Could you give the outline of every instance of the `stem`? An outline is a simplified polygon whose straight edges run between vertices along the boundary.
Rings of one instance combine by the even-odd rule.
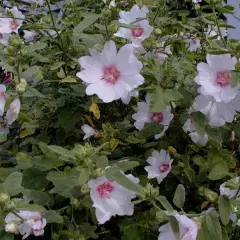
[[[161,3],[160,3],[154,16],[152,21],[152,25],[154,23],[159,12],[161,7]]]
[[[11,213],[12,213],[20,219],[21,219],[22,223],[23,222],[26,220],[23,218],[18,214],[14,211],[11,211]]]
[[[227,44],[224,38],[223,37],[220,29],[218,20],[215,9],[215,7],[213,4],[213,11],[215,19],[215,23],[217,27],[219,34],[220,37],[225,48],[227,48]]]
[[[19,83],[20,83],[20,78],[21,80],[20,73],[19,68],[20,70],[20,63],[18,59],[17,67],[16,72],[17,70],[17,75]]]
[[[110,38],[109,32],[108,28],[107,21],[105,18],[104,23],[106,31],[106,34],[107,42]]]

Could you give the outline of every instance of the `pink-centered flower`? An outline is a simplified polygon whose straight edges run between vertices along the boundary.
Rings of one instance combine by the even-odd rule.
[[[172,215],[175,217],[179,224],[180,236],[180,240],[196,240],[197,238],[198,232],[200,228],[200,223],[193,220],[184,215],[174,214]],[[167,223],[159,228],[159,231],[160,233],[158,237],[158,240],[173,240],[177,239],[175,237],[172,229],[170,223]]]
[[[6,14],[12,16],[8,18],[0,18],[0,33],[3,34],[8,34],[13,32],[17,33],[19,28],[21,27],[23,22],[25,18],[26,17],[22,14],[23,13],[16,8],[18,7],[14,7],[11,9],[6,8],[6,11],[5,9]]]
[[[107,221],[113,216],[118,215],[122,216],[127,215],[129,216],[133,214],[134,208],[133,204],[131,204],[131,200],[136,197],[136,193],[125,188],[115,182],[110,182],[105,176],[92,180],[91,179],[88,183],[89,188],[91,189],[90,194],[91,198],[93,202],[93,205],[96,209],[96,217],[99,223],[103,224]],[[126,176],[134,183],[138,183],[139,179],[134,177],[130,173]]]
[[[207,63],[200,62],[197,66],[198,72],[199,74],[195,77],[195,82],[202,86],[198,87],[198,92],[204,95],[209,96],[213,96],[216,102],[222,102],[227,103],[234,99],[238,92],[239,86],[232,88],[230,84],[232,76],[230,71],[235,69],[235,64],[238,62],[234,56],[232,59],[230,54],[218,55],[213,55],[207,54]]]
[[[102,53],[96,52],[95,50],[89,49],[91,56],[87,56],[79,58],[79,63],[83,70],[76,75],[89,85],[86,87],[86,94],[89,95],[97,94],[99,98],[106,102],[111,102],[115,100],[119,99],[125,96],[135,88],[144,83],[144,79],[140,72],[143,66],[141,62],[137,60],[133,53],[133,48],[129,43],[121,48],[117,54],[117,52],[115,43],[112,40],[106,43]]]
[[[186,49],[187,47],[190,52],[195,52],[201,48],[200,39],[194,37],[188,36],[190,37],[186,37],[184,41],[185,41],[185,42]]]
[[[132,23],[138,20],[136,19],[146,18],[146,16],[149,11],[144,5],[141,9],[138,5],[134,5],[130,11],[122,11],[118,14],[120,15],[119,23],[124,24],[130,25],[134,25],[136,27],[132,28],[126,28],[120,27],[118,31],[115,35],[116,36],[126,39],[130,41],[136,46],[142,45],[141,44],[141,42],[148,38],[153,30],[153,29],[154,28],[149,25],[149,21],[145,19],[134,23]]]
[[[211,96],[200,95],[196,97],[193,106],[194,109],[203,113],[209,120],[209,124],[214,127],[221,126],[223,126],[226,122],[229,123],[233,122],[236,113],[240,111],[240,93],[238,93],[234,99],[227,103],[221,102],[216,102],[216,100]]]
[[[143,129],[145,124],[148,123],[154,122],[158,123],[164,127],[162,132],[159,134],[155,135],[155,139],[158,139],[163,136],[165,132],[168,128],[173,118],[173,114],[171,113],[171,109],[170,107],[166,107],[166,109],[162,112],[150,112],[150,95],[147,95],[146,98],[146,102],[139,102],[138,105],[138,112],[132,115],[132,118],[137,121],[134,124],[135,127],[140,130]]]
[[[159,184],[163,181],[164,178],[168,175],[171,170],[172,159],[170,159],[170,156],[168,152],[164,150],[162,150],[159,152],[155,150],[152,152],[152,156],[145,160],[151,165],[144,168],[148,173],[148,178],[151,179],[156,178]]]

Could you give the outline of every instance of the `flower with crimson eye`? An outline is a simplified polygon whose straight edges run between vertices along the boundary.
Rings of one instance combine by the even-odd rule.
[[[93,202],[93,205],[96,209],[96,217],[99,223],[103,224],[107,221],[113,216],[118,215],[122,216],[127,215],[129,216],[133,214],[134,209],[134,205],[131,204],[131,200],[136,197],[136,193],[125,188],[115,182],[111,182],[105,177],[103,176],[96,179],[88,181],[88,185],[91,190],[90,195]],[[126,175],[126,177],[134,183],[138,183],[139,179],[130,174]]]
[[[150,95],[147,95],[146,98],[146,102],[139,102],[138,105],[138,112],[132,115],[132,118],[137,121],[134,124],[135,127],[140,130],[143,129],[145,124],[148,123],[155,122],[163,126],[163,129],[161,133],[154,135],[155,139],[158,139],[163,136],[165,132],[168,128],[173,118],[173,113],[172,115],[170,106],[166,107],[166,109],[162,112],[150,112]]]
[[[19,11],[17,7],[14,7],[11,9],[6,8],[6,14],[10,14],[14,17],[9,18],[11,17],[0,18],[0,33],[3,34],[9,34],[13,32],[17,33],[19,28],[21,27],[23,22],[25,18],[21,11]],[[2,17],[2,14],[1,15]]]
[[[130,11],[121,11],[119,15],[120,15],[119,23],[123,24],[134,25],[134,27],[132,28],[122,28],[120,27],[118,31],[115,35],[116,36],[126,39],[132,42],[136,49],[140,47],[141,46],[141,42],[148,38],[153,30],[153,27],[149,25],[149,21],[145,19],[143,20],[138,21],[134,24],[131,24],[137,20],[137,19],[146,18],[149,11],[145,6],[141,8],[140,9],[138,5],[134,5]]]
[[[159,184],[160,184],[163,180],[168,174],[171,170],[172,159],[170,159],[170,156],[168,152],[164,150],[162,150],[159,152],[155,150],[152,152],[152,156],[145,160],[151,165],[144,168],[148,173],[148,178],[151,179],[156,178]]]
[[[91,49],[90,52],[91,56],[85,56],[80,58],[79,62],[83,70],[76,75],[89,85],[86,87],[86,94],[89,95],[97,94],[99,98],[103,100],[103,102],[111,102],[119,99],[124,97],[134,89],[136,88],[144,82],[144,77],[139,73],[143,66],[141,62],[137,60],[133,53],[133,49],[132,45],[128,44],[124,46],[117,52],[116,45],[112,40],[106,43],[102,53],[97,52]]]
[[[213,55],[207,54],[206,61],[207,59],[207,63],[199,63],[197,67],[199,74],[195,77],[195,82],[201,85],[198,89],[198,93],[208,96],[213,96],[216,102],[222,102],[227,103],[234,99],[238,92],[239,86],[232,88],[230,84],[232,76],[231,75],[231,71],[235,69],[235,65],[237,61],[235,57],[231,58],[231,55],[227,54],[221,55]]]

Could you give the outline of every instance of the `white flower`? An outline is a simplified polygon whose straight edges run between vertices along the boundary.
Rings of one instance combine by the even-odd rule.
[[[235,98],[231,101],[227,103],[221,102],[216,102],[212,96],[208,96],[200,95],[195,98],[195,103],[194,101],[193,107],[196,111],[200,111],[208,117],[210,125],[215,127],[218,126],[223,126],[226,122],[229,123],[233,122],[235,115],[237,111],[240,111],[240,93],[238,93]]]
[[[99,223],[103,224],[107,221],[113,216],[118,215],[122,216],[126,215],[131,216],[134,210],[134,205],[130,203],[132,199],[136,197],[136,193],[125,188],[115,182],[110,182],[105,176],[92,180],[91,179],[88,183],[89,188],[91,189],[90,194],[91,198],[93,202],[93,205],[96,209],[96,216]],[[134,177],[130,174],[126,175],[132,182],[137,183],[139,182],[139,179]]]
[[[220,195],[224,195],[228,197],[230,199],[234,198],[236,195],[238,191],[238,188],[232,189],[228,187],[226,187],[227,183],[226,181],[225,183],[221,184],[220,187]],[[239,183],[240,177],[236,177],[238,178],[235,178],[236,182]],[[240,195],[239,193],[237,197],[239,197]]]
[[[125,104],[129,104],[129,103],[131,99],[131,97],[135,97],[135,98],[139,97],[139,92],[135,90],[132,91],[128,93],[122,97],[121,98],[122,102]]]
[[[23,35],[25,42],[30,42],[34,40],[37,35],[38,34],[34,31],[23,30],[25,31],[23,31],[24,33],[24,37]]]
[[[172,54],[170,47],[172,46],[168,45],[170,46],[166,46],[163,51],[159,52],[156,53],[156,56],[158,60],[162,63],[164,62],[166,58],[167,58],[169,57],[167,56]]]
[[[22,13],[22,12],[17,9],[17,7],[14,7],[11,9],[6,8],[6,13],[7,13],[13,16],[13,18],[0,18],[0,33],[4,34],[5,33],[10,33],[14,32],[17,33],[19,28],[22,26],[23,20],[20,19],[25,19],[25,17]]]
[[[91,56],[85,56],[80,58],[79,62],[83,70],[77,73],[77,77],[81,78],[85,82],[89,84],[86,89],[86,94],[89,95],[97,94],[99,98],[106,102],[111,102],[120,98],[124,96],[129,92],[136,88],[144,82],[143,76],[139,73],[143,66],[141,62],[137,60],[133,53],[133,48],[129,43],[121,48],[117,54],[115,42],[110,41],[105,44],[102,54],[91,49],[90,50]]]
[[[42,217],[40,212],[33,212],[25,211],[21,211],[18,213],[23,219],[27,220],[26,221],[20,224],[19,227],[19,231],[22,236],[23,234],[23,239],[27,238],[28,236],[32,234],[36,236],[39,236],[44,234],[44,228],[46,225],[46,219]]]
[[[202,2],[202,0],[192,0],[193,3],[198,3]]]
[[[9,45],[8,44],[9,39],[10,35],[9,33],[0,33],[0,43],[1,43],[5,46]]]
[[[195,77],[195,82],[202,86],[198,90],[198,92],[204,95],[210,95],[214,97],[217,103],[222,101],[226,103],[230,101],[235,98],[235,97],[238,92],[238,87],[232,88],[230,84],[231,79],[231,75],[230,71],[234,69],[237,62],[235,57],[231,58],[231,54],[217,55],[213,55],[207,54],[206,61],[207,59],[207,63],[200,62],[197,67],[199,74]]]
[[[0,85],[0,117],[3,115],[6,102],[5,91],[6,93],[6,86],[1,84]]]
[[[218,27],[216,26],[210,26],[209,24],[208,28],[205,33],[208,37],[213,37],[217,35],[218,35],[217,39],[217,40],[221,40],[221,37],[219,35],[220,35],[218,29]],[[226,37],[228,33],[226,28],[225,27],[221,27],[220,30],[222,37]]]
[[[194,143],[198,143],[203,146],[205,146],[208,140],[208,136],[205,132],[202,138],[199,134],[198,134],[194,125],[191,119],[187,119],[187,120],[184,125],[183,128],[183,129],[186,133],[189,132],[191,132],[187,135],[189,135]]]
[[[85,134],[84,138],[83,139],[83,140],[87,140],[85,139],[92,137],[90,136],[95,136],[95,137],[99,135],[97,134],[99,134],[97,130],[93,128],[86,124],[84,124],[81,128]]]
[[[9,125],[11,125],[18,117],[18,115],[20,111],[21,104],[19,99],[15,99],[10,105],[9,109],[6,114],[7,120]]]
[[[180,240],[196,240],[197,238],[199,227],[200,223],[197,222],[192,220],[184,215],[174,214],[174,216],[179,223],[180,236]],[[175,240],[175,237],[172,230],[170,223],[164,225],[159,228],[160,233],[158,237],[158,240]]]
[[[168,152],[164,150],[162,150],[159,152],[155,150],[152,152],[152,156],[150,157],[146,160],[151,166],[147,166],[144,168],[148,173],[148,178],[151,179],[156,178],[159,184],[163,181],[164,178],[168,175],[171,170],[172,159],[170,159],[170,156]]]
[[[184,39],[185,43],[186,49],[187,47],[189,51],[192,52],[196,52],[197,50],[201,48],[200,39],[191,37],[188,37]]]
[[[117,33],[113,35],[129,40],[133,43],[133,44],[138,45],[147,38],[148,38],[153,30],[153,29],[154,28],[149,25],[149,21],[145,19],[137,22],[138,23],[131,24],[134,22],[138,19],[141,18],[146,18],[146,15],[149,11],[145,6],[141,8],[140,9],[138,5],[134,5],[131,10],[127,12],[123,11],[119,12],[120,17],[119,22],[122,24],[134,25],[137,27],[135,28],[124,28],[120,27]]]
[[[233,213],[231,214],[230,215],[230,219],[234,222],[232,223],[236,223],[237,226],[240,226],[240,218],[239,220],[236,213],[237,211],[238,213],[237,208],[235,208]]]
[[[155,139],[158,139],[163,136],[165,132],[168,128],[170,123],[173,118],[173,114],[171,113],[171,109],[170,107],[166,107],[166,109],[162,112],[157,112],[159,113],[154,112],[150,112],[150,105],[149,107],[150,101],[150,95],[147,95],[146,98],[146,102],[139,102],[138,105],[138,112],[132,115],[132,118],[137,121],[134,124],[135,127],[140,130],[144,128],[145,123],[156,122],[164,126],[163,131],[159,134],[155,135]]]

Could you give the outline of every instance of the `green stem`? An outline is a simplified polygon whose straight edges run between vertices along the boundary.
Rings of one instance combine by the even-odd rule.
[[[218,20],[215,9],[215,7],[213,4],[213,10],[215,21],[215,23],[217,27],[219,34],[220,37],[223,44],[225,48],[227,48],[227,44],[225,40],[222,35]]]
[[[18,217],[20,219],[21,219],[22,222],[25,222],[25,219],[23,218],[18,214],[14,211],[11,211],[11,213]]]
[[[106,31],[106,36],[108,42],[110,38],[108,27],[107,22],[107,21],[108,20],[104,19],[104,23]]]
[[[152,24],[155,22],[155,21],[159,13],[161,7],[161,3],[160,3],[153,18],[152,21],[151,25]]]

